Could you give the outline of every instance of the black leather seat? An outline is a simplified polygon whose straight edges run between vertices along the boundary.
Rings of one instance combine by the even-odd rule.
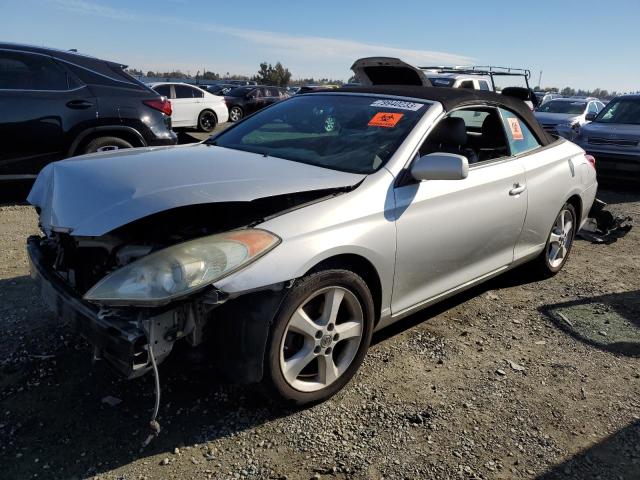
[[[495,113],[491,113],[484,119],[481,129],[482,133],[479,144],[479,157],[480,161],[493,159],[508,155],[506,138],[502,121]]]
[[[452,117],[448,117],[439,122],[438,124],[430,134],[426,141],[420,149],[420,156],[438,152],[447,153],[453,153],[465,156],[470,164],[478,161],[478,157],[475,151],[467,146],[468,141],[465,123],[462,118]]]

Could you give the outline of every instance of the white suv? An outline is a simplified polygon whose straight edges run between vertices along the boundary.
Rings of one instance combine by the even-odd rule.
[[[196,127],[200,130],[206,132],[212,131],[218,123],[228,122],[229,113],[223,97],[217,96],[197,87],[184,83],[160,82],[148,84],[152,89],[161,95],[170,99],[172,107],[172,127]]]

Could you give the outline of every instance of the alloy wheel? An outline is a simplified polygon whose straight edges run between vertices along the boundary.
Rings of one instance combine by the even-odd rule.
[[[301,392],[311,392],[320,390],[332,384],[349,368],[357,353],[364,331],[364,318],[362,306],[356,296],[350,291],[342,287],[332,286],[316,291],[301,303],[289,320],[280,344],[280,368],[284,378],[291,387]]]
[[[231,121],[234,122],[240,120],[242,117],[242,113],[240,109],[236,107],[233,107],[229,113]]]
[[[573,213],[567,209],[562,209],[559,214],[550,233],[547,250],[547,258],[550,266],[555,269],[559,267],[565,260],[568,254],[573,239],[574,219]]]

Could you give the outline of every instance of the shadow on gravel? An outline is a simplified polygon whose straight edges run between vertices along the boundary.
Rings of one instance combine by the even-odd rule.
[[[631,480],[640,478],[640,420],[634,422],[602,441],[576,455],[565,462],[553,467],[537,478],[537,480],[574,479],[618,479]]]
[[[540,307],[540,312],[547,316],[556,326],[576,339],[593,347],[612,353],[633,357],[640,357],[640,290],[588,298]]]
[[[431,306],[421,310],[375,333],[372,340],[372,344],[376,344],[390,338],[462,304],[491,290],[498,290],[505,289],[537,282],[540,280],[533,279],[524,267],[518,267],[501,275]]]
[[[17,182],[4,183],[0,183],[0,206],[9,205],[24,204],[33,184],[33,181],[15,181]]]
[[[213,368],[196,364],[178,349],[160,368],[162,396],[159,418],[162,428],[160,435],[145,450],[140,447],[149,432],[148,425],[154,401],[152,376],[147,376],[134,380],[122,380],[104,363],[91,364],[92,350],[76,337],[70,325],[61,324],[37,302],[29,277],[0,280],[0,298],[8,302],[0,312],[0,328],[3,333],[0,345],[0,460],[2,479],[46,478],[59,479],[85,478],[100,474],[156,454],[233,435],[241,431],[293,413],[289,410],[269,404],[256,387],[226,385]],[[208,461],[198,448],[182,451],[205,466]],[[102,400],[112,396],[116,405],[112,406]]]

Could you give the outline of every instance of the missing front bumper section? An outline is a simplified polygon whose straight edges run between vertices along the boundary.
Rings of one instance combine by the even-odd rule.
[[[171,351],[177,339],[185,338],[192,346],[202,342],[204,317],[220,298],[214,295],[205,296],[202,303],[195,302],[179,304],[171,308],[157,309],[101,309],[85,301],[54,272],[47,265],[38,237],[29,237],[27,246],[31,275],[38,285],[44,301],[61,320],[72,325],[95,348],[95,357],[104,359],[126,378],[133,378],[142,375],[152,369],[147,347],[152,348],[157,363],[162,362]],[[154,328],[149,328],[152,321]]]
[[[95,357],[104,359],[126,378],[138,377],[152,370],[148,347],[152,348],[157,363],[161,363],[171,352],[177,340],[182,339],[191,346],[202,345],[209,355],[211,361],[217,365],[221,373],[235,383],[251,383],[260,381],[263,374],[263,362],[271,324],[289,288],[293,285],[293,281],[276,284],[229,298],[219,291],[211,290],[177,304],[153,308],[100,308],[84,300],[60,277],[48,265],[38,237],[29,237],[27,247],[32,277],[38,284],[45,302],[61,320],[72,325],[95,348]]]

